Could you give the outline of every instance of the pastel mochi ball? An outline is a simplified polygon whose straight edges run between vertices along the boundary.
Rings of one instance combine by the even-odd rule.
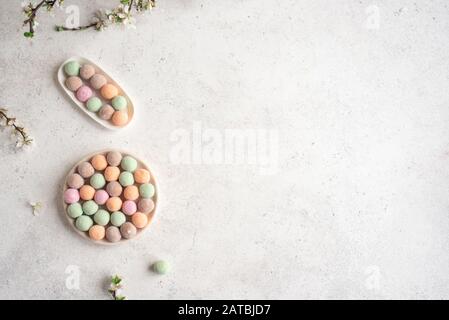
[[[120,183],[116,181],[110,181],[106,186],[106,190],[111,197],[119,197],[121,194],[123,189]]]
[[[90,87],[83,85],[76,91],[76,98],[81,102],[85,102],[91,97],[93,93]]]
[[[91,162],[91,163],[95,170],[100,171],[101,171],[105,170],[108,164],[105,156],[101,154],[99,154],[92,157]]]
[[[89,230],[89,237],[94,240],[97,241],[102,240],[105,236],[105,230],[104,226],[98,225],[93,225]]]
[[[122,158],[122,156],[120,152],[114,151],[112,151],[108,153],[106,157],[108,162],[110,166],[112,166],[116,167],[120,165]]]
[[[148,183],[140,185],[139,190],[140,196],[143,198],[150,198],[154,196],[155,190],[154,186],[150,183]]]
[[[122,212],[130,216],[134,214],[137,210],[137,206],[135,202],[130,200],[127,200],[123,202],[122,207]]]
[[[152,270],[157,273],[162,275],[167,273],[170,271],[170,267],[168,263],[167,262],[163,260],[158,260],[160,261],[156,261],[152,266]]]
[[[141,184],[150,182],[150,174],[148,170],[141,168],[139,169],[137,169],[134,173],[134,178],[137,183]]]
[[[88,201],[86,200],[91,200],[93,199],[95,194],[95,190],[92,186],[88,185],[83,185],[80,189],[80,198],[83,200]]]
[[[90,179],[90,183],[92,187],[96,189],[100,189],[104,187],[106,183],[106,181],[104,177],[101,173],[95,173]]]
[[[123,194],[124,198],[128,200],[137,200],[139,197],[139,192],[138,187],[134,185],[130,185],[125,188]]]
[[[82,207],[80,203],[76,202],[78,203],[74,203],[70,204],[67,208],[67,211],[68,215],[72,218],[76,218],[82,215],[83,213]]]
[[[65,82],[66,86],[70,91],[74,92],[78,90],[83,84],[82,79],[76,76],[71,76],[67,78]]]
[[[133,157],[129,156],[125,156],[121,161],[121,168],[126,171],[133,172],[137,169],[138,164],[136,160]]]
[[[117,181],[119,177],[120,173],[120,169],[118,167],[108,166],[105,170],[104,174],[106,181],[110,182],[113,181]]]
[[[148,219],[147,215],[140,212],[135,212],[137,213],[133,214],[131,219],[133,224],[137,227],[135,228],[144,228],[148,223]]]
[[[111,103],[113,108],[116,110],[120,111],[126,109],[127,107],[127,101],[125,97],[118,95],[113,98]]]
[[[92,112],[98,112],[100,109],[102,105],[102,104],[101,100],[97,97],[92,97],[90,98],[89,98],[86,104],[87,109]]]
[[[79,174],[75,173],[69,176],[67,180],[67,185],[71,188],[77,189],[81,188],[84,184],[84,179]]]
[[[92,176],[95,172],[95,170],[92,165],[88,162],[82,162],[77,168],[78,173],[84,178],[88,178]]]
[[[98,211],[99,207],[97,203],[96,204],[93,200],[89,200],[89,201],[84,202],[82,206],[84,214],[89,215],[89,216],[94,214]]]
[[[86,80],[89,80],[95,73],[95,67],[89,64],[85,64],[79,69],[80,77]]]
[[[71,204],[75,203],[79,201],[80,197],[79,191],[77,189],[69,188],[64,193],[64,199],[65,203],[70,204]]]
[[[88,231],[93,224],[93,220],[88,216],[84,215],[81,215],[76,219],[75,224],[76,228],[81,231]]]
[[[126,222],[126,218],[124,214],[123,213],[119,211],[116,211],[112,213],[110,218],[111,224],[117,227],[119,227],[125,223]]]
[[[106,104],[102,106],[98,113],[98,115],[101,119],[106,120],[110,120],[112,117],[115,111],[113,107],[107,104]]]
[[[117,211],[121,209],[122,205],[122,200],[118,197],[112,197],[107,200],[106,205],[107,209],[111,212]]]
[[[79,74],[80,68],[80,64],[76,61],[69,61],[71,62],[67,62],[64,66],[64,71],[67,75],[72,76],[78,76]]]
[[[130,239],[134,237],[137,233],[137,230],[135,226],[130,222],[125,222],[120,226],[120,230],[122,237],[126,239]]]
[[[102,75],[100,74],[96,74],[91,77],[90,82],[91,86],[95,89],[98,90],[102,87],[107,83],[107,79]]]
[[[115,111],[112,117],[112,121],[113,125],[118,126],[123,126],[127,124],[128,122],[129,117],[127,112],[119,111]]]
[[[94,217],[94,221],[99,225],[105,226],[109,223],[110,219],[110,215],[109,212],[103,209],[99,209],[95,214]]]
[[[109,226],[106,230],[106,239],[110,242],[114,243],[120,241],[122,237],[121,236],[120,230],[115,226]]]
[[[144,213],[149,213],[154,210],[155,205],[152,199],[140,199],[138,202],[138,211]]]
[[[94,197],[94,201],[99,205],[104,205],[109,198],[109,194],[104,190],[101,189],[96,191]]]
[[[118,91],[117,87],[111,84],[105,84],[105,85],[101,87],[101,94],[105,99],[109,100],[117,96],[118,95]]]
[[[130,172],[125,171],[120,174],[119,179],[120,184],[124,187],[126,187],[134,184],[134,181],[133,174]]]

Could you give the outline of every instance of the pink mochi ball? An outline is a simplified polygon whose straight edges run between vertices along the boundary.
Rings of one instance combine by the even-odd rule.
[[[135,202],[134,201],[126,200],[128,201],[123,202],[122,209],[123,213],[124,213],[127,215],[132,215],[137,211],[137,207]]]
[[[97,190],[95,193],[94,197],[94,201],[98,204],[100,205],[104,205],[107,201],[109,198],[109,194],[104,190]]]
[[[76,94],[76,98],[81,102],[86,102],[92,95],[93,94],[91,88],[85,85],[83,85],[77,90]]]
[[[64,201],[68,204],[70,204],[78,202],[80,198],[79,192],[77,189],[69,188],[64,193]]]

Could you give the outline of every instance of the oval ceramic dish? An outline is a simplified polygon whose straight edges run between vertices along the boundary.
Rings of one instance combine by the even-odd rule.
[[[105,127],[112,130],[117,130],[126,127],[132,120],[134,116],[134,106],[132,100],[119,84],[102,69],[98,65],[91,61],[85,58],[77,56],[73,56],[62,63],[57,72],[57,78],[59,83],[62,88],[74,103],[85,113],[96,122]],[[128,121],[125,125],[121,126],[117,126],[113,125],[111,121],[102,119],[95,113],[90,111],[86,108],[85,103],[81,102],[76,98],[75,93],[69,90],[66,85],[65,82],[68,76],[64,73],[64,67],[66,63],[71,61],[77,61],[80,65],[89,64],[95,67],[96,73],[103,75],[107,79],[107,83],[111,84],[117,87],[119,94],[126,98],[128,103],[127,108],[128,117]],[[92,87],[92,91],[96,93],[94,94],[101,100],[103,104],[110,103],[103,98],[99,92],[99,90],[94,90]],[[83,84],[87,85],[91,87],[88,81],[83,80]]]
[[[152,221],[157,209],[158,203],[158,192],[159,188],[155,176],[151,170],[142,160],[135,156],[126,152],[119,150],[108,149],[91,154],[85,157],[75,164],[68,173],[64,181],[64,185],[62,189],[62,196],[61,200],[63,205],[64,215],[67,219],[69,223],[80,236],[97,244],[108,245],[114,245],[126,242],[135,239],[148,228]],[[102,155],[106,156],[110,151],[116,151],[121,153],[123,157],[125,156],[129,156],[133,158],[137,161],[137,169],[145,169],[149,171],[150,175],[150,179],[149,183],[153,184],[155,190],[152,199],[154,203],[154,208],[147,214],[148,222],[144,228],[137,229],[137,234],[132,238],[128,239],[122,238],[117,242],[110,242],[105,238],[101,240],[94,240],[90,238],[88,232],[83,232],[76,228],[75,223],[76,219],[70,217],[67,212],[68,205],[64,199],[64,194],[67,189],[69,189],[68,184],[68,179],[73,173],[77,173],[77,169],[80,164],[84,162],[89,162],[96,155]],[[126,215],[126,222],[131,222],[131,216]],[[103,205],[99,205],[99,209],[109,210]],[[89,184],[89,178],[85,179],[85,184]],[[106,228],[112,225],[110,221],[105,227]],[[120,197],[124,202],[123,192]],[[80,198],[79,203],[84,202]],[[97,170],[94,172],[104,172]],[[133,185],[139,185],[137,182]],[[136,201],[142,198],[140,196]]]

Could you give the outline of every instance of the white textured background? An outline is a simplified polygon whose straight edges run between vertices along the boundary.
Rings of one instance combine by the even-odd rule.
[[[66,20],[62,10],[53,19],[41,12],[37,36],[31,41],[22,37],[20,1],[0,1],[0,102],[27,127],[37,143],[30,151],[14,152],[6,132],[0,133],[0,298],[105,299],[107,276],[117,272],[124,277],[128,298],[449,298],[449,10],[447,1],[257,0],[236,1],[160,0],[152,15],[138,18],[136,30],[111,29],[104,32],[55,33],[51,27]],[[87,153],[114,146],[133,152],[146,160],[156,171],[161,186],[161,206],[156,221],[142,237],[124,246],[105,248],[88,243],[69,229],[58,207],[60,184],[70,167]],[[213,129],[273,129],[279,132],[279,169],[277,175],[261,175],[255,165],[175,165],[170,161],[171,133],[180,127],[191,131],[194,121]],[[117,133],[104,130],[78,110],[55,85],[55,71],[61,62],[72,55],[81,55],[96,61],[127,89],[136,104],[138,116],[130,127]],[[168,259],[174,271],[160,278],[147,269],[156,258]],[[80,268],[80,290],[66,289],[66,267],[74,264]],[[86,22],[94,10],[114,1],[66,1],[66,5],[82,2],[82,21]],[[372,4],[379,9],[379,28],[368,28]],[[41,200],[46,208],[35,218],[26,202]]]

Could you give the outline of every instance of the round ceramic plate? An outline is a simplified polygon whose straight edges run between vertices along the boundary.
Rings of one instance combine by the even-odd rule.
[[[62,63],[58,70],[57,74],[57,78],[60,85],[73,102],[76,105],[85,113],[96,122],[105,127],[112,130],[117,130],[125,127],[129,125],[132,120],[134,116],[134,107],[133,102],[129,96],[124,90],[117,82],[95,63],[85,58],[77,56],[73,56]],[[96,113],[90,111],[86,108],[85,103],[81,102],[76,98],[75,93],[71,91],[66,87],[65,82],[68,77],[64,72],[64,65],[71,61],[77,61],[80,65],[89,64],[94,66],[97,74],[102,74],[106,78],[108,83],[112,84],[117,87],[119,91],[119,95],[123,96],[127,99],[128,103],[127,109],[128,117],[128,122],[123,126],[114,126],[110,120],[104,120],[99,117]],[[104,103],[102,104],[110,103],[110,101],[106,101],[101,95],[98,90],[92,89],[95,97],[96,95]],[[91,87],[87,80],[83,80],[83,84],[87,85]]]
[[[110,149],[93,153],[85,157],[75,164],[68,173],[64,181],[64,185],[62,189],[62,202],[64,210],[64,214],[70,224],[77,233],[84,238],[89,240],[97,244],[110,245],[114,245],[126,242],[135,239],[145,231],[151,223],[156,211],[158,203],[158,185],[153,172],[143,161],[134,155],[120,150]],[[116,151],[121,153],[123,157],[126,156],[132,156],[138,163],[137,169],[142,168],[148,170],[150,173],[150,182],[155,188],[154,196],[151,198],[154,202],[154,206],[153,210],[146,214],[148,219],[148,224],[143,228],[137,230],[137,235],[130,239],[126,239],[122,237],[120,241],[116,242],[110,242],[105,238],[101,240],[94,240],[89,237],[88,232],[83,232],[76,228],[75,223],[75,219],[71,218],[67,213],[68,204],[65,203],[64,198],[64,193],[68,188],[67,183],[68,179],[73,173],[77,173],[78,165],[84,162],[90,162],[93,156],[101,154],[106,156],[107,152]],[[111,213],[106,207],[105,205],[99,205],[99,209],[103,209]],[[131,222],[131,216],[126,215],[126,222]],[[122,202],[125,200],[122,193],[120,196]],[[89,184],[89,178],[85,179],[85,184]],[[96,171],[96,173],[103,173],[104,171]],[[141,198],[140,196],[135,202],[137,203]],[[111,226],[110,222],[104,228]],[[134,185],[138,186],[141,185],[135,182]],[[79,203],[83,203],[84,201],[80,199]]]

